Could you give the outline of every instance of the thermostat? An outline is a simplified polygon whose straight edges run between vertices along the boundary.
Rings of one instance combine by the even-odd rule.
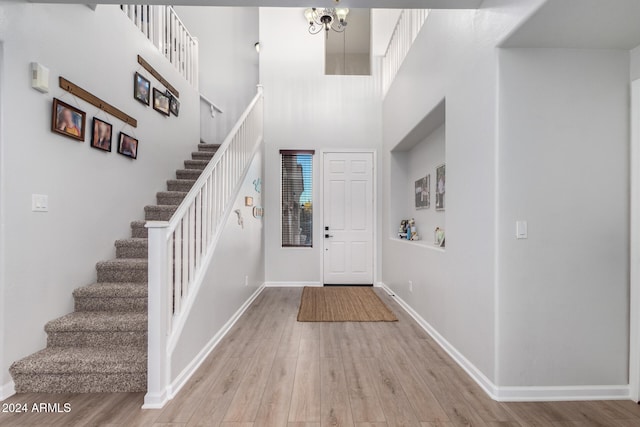
[[[32,87],[37,90],[43,93],[49,93],[49,69],[40,64],[41,63],[32,62],[31,65],[32,83]]]

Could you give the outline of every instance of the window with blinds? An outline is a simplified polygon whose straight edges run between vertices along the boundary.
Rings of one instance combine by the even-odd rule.
[[[282,227],[282,247],[313,247],[313,159],[314,151],[306,150],[281,150],[281,205]]]

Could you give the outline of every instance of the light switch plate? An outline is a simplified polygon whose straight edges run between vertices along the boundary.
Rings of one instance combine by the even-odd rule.
[[[48,212],[48,195],[32,194],[32,211],[35,212]]]
[[[528,237],[528,226],[527,221],[519,220],[517,221],[516,222],[516,239],[527,239]]]

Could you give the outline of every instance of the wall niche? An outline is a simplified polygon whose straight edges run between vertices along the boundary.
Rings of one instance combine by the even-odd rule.
[[[446,164],[446,115],[445,100],[443,100],[391,150],[390,161],[390,211],[389,238],[398,239],[398,230],[401,220],[414,218],[420,240],[407,242],[430,247],[434,247],[434,232],[437,227],[446,230],[446,190],[444,199],[444,209],[436,209],[436,195],[438,187],[437,172],[438,167]],[[428,207],[416,208],[417,199],[425,196],[416,193],[416,182],[428,176]]]

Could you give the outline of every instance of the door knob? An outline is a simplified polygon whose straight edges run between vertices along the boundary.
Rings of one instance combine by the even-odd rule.
[[[325,238],[327,238],[334,237],[334,236],[329,234],[325,234]]]

